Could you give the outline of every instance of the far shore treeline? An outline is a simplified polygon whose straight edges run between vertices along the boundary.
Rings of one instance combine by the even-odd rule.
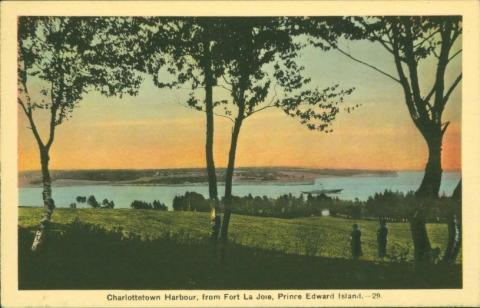
[[[318,195],[304,194],[297,196],[290,194],[285,194],[276,198],[265,196],[254,196],[250,194],[242,197],[232,195],[232,213],[236,214],[253,216],[283,218],[287,219],[292,218],[329,216],[353,219],[366,219],[390,222],[406,222],[415,210],[417,200],[413,191],[406,193],[385,190],[384,192],[376,193],[365,201],[357,200],[345,200],[323,194]],[[178,212],[184,211],[193,212],[210,212],[209,201],[202,194],[188,191],[183,195],[178,195],[173,198],[172,210]],[[426,221],[430,223],[445,223],[450,214],[455,211],[456,202],[449,197],[443,196],[431,202],[426,213]],[[147,201],[135,200],[130,204],[130,208],[138,210],[155,210],[168,211],[168,207],[159,200]],[[87,204],[93,208],[104,209],[114,207],[114,202],[106,199],[100,204],[96,202],[95,198],[92,194],[89,198],[77,196],[76,201],[84,204],[86,199]]]
[[[329,216],[356,219],[370,219],[391,222],[407,222],[415,209],[416,201],[414,192],[404,193],[387,190],[369,197],[366,201],[354,200],[343,200],[336,197],[330,197],[324,194],[313,196],[309,194],[303,194],[297,197],[291,194],[286,194],[276,198],[264,196],[254,196],[250,194],[243,197],[233,196],[232,213],[236,214],[265,217],[288,218],[294,218],[318,216]],[[175,196],[172,207],[174,211],[210,212],[209,204],[202,194],[194,192],[187,192],[181,196]],[[431,223],[445,223],[450,212],[455,211],[455,202],[449,197],[444,196],[430,203],[426,216],[426,220]],[[131,207],[137,209],[156,209],[153,207],[148,207],[133,206],[140,201],[134,201]],[[166,206],[161,210],[167,210]]]

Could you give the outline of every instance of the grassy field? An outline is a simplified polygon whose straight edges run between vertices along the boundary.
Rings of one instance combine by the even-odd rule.
[[[378,225],[378,221],[356,220],[328,217],[317,217],[293,219],[281,219],[235,215],[231,221],[230,234],[231,241],[244,246],[279,251],[287,253],[338,258],[350,258],[350,234],[353,223],[357,223],[361,226],[363,256],[364,260],[376,260],[377,251],[376,232]],[[198,239],[207,238],[210,227],[208,213],[188,212],[170,212],[122,209],[57,209],[53,215],[53,221],[60,224],[66,224],[72,222],[77,218],[81,221],[101,226],[108,230],[120,227],[125,234],[135,234],[144,239],[148,238],[152,239],[160,237],[166,233]],[[407,223],[388,223],[389,233],[387,252],[399,252],[408,248],[408,259],[414,258],[409,227]],[[445,247],[447,235],[446,224],[429,224],[428,229],[430,238],[432,242],[432,247],[439,247],[442,251]],[[21,227],[35,227],[41,218],[42,210],[38,208],[20,208],[19,215],[19,223]]]
[[[58,288],[135,288],[197,288],[210,289],[221,288],[436,288],[461,287],[461,266],[430,265],[419,272],[410,262],[399,262],[399,255],[408,251],[407,260],[411,260],[413,254],[408,223],[389,223],[389,238],[387,250],[392,257],[382,261],[377,259],[376,232],[378,221],[352,220],[329,217],[316,217],[296,219],[279,219],[236,215],[232,216],[230,234],[231,242],[218,258],[218,248],[207,239],[210,225],[207,213],[185,212],[166,212],[146,210],[114,209],[57,209],[52,216],[55,224],[57,247],[47,252],[44,261],[40,262],[41,257],[31,255],[27,249],[33,236],[32,230],[41,218],[41,208],[19,208],[19,224],[23,233],[20,237],[20,286],[27,289]],[[351,260],[349,236],[353,222],[361,226],[363,255],[359,261]],[[428,228],[433,247],[438,247],[443,251],[446,242],[447,232],[445,224],[430,224]],[[99,227],[92,231],[88,228],[73,232],[68,231],[75,219]],[[69,277],[77,275],[78,268],[91,269],[92,273],[79,280],[74,280],[61,276],[70,271]],[[116,267],[115,273],[99,275],[97,268]],[[52,263],[46,274],[32,264]],[[120,279],[125,268],[131,269],[127,277],[138,277],[131,280]],[[157,277],[176,277],[165,282]],[[66,256],[67,251],[77,251],[77,254]],[[82,259],[78,254],[86,254]]]

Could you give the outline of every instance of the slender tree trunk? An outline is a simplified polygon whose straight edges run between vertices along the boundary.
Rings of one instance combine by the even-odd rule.
[[[429,261],[431,256],[431,247],[426,228],[424,209],[418,209],[410,220],[410,226],[414,247],[414,256],[415,262],[420,262]]]
[[[217,183],[216,172],[213,153],[213,140],[214,130],[213,109],[212,102],[207,100],[206,108],[207,112],[207,116],[206,143],[206,153],[207,171],[209,187],[209,199],[218,199],[217,187]],[[211,94],[211,87],[210,92]]]
[[[462,198],[462,180],[460,179],[459,183],[457,185],[452,194],[452,199],[454,199],[456,201],[461,202]]]
[[[393,40],[393,53],[400,82],[402,85],[406,103],[412,120],[423,136],[428,146],[429,154],[422,183],[416,192],[416,196],[421,200],[427,200],[433,198],[437,198],[441,179],[441,150],[442,130],[440,126],[435,125],[424,109],[425,104],[421,99],[417,73],[417,63],[413,55],[413,46],[410,44],[405,45],[405,53],[407,60],[411,82],[408,81],[403,68],[400,53],[400,30],[396,27],[392,27],[394,39]],[[426,229],[426,225],[424,217],[424,205],[417,207],[415,214],[410,219],[410,224],[414,250],[415,261],[418,262],[429,260],[431,256],[431,247]]]
[[[429,153],[424,175],[422,182],[416,193],[417,196],[423,198],[437,198],[439,194],[440,187],[442,175],[441,159],[442,143],[442,139],[443,135],[439,127],[434,133],[424,133],[425,138],[428,146]]]
[[[442,139],[442,132],[439,126],[437,128],[421,131],[427,143],[429,152],[428,158],[423,179],[419,188],[416,193],[416,196],[421,200],[426,200],[438,198],[442,174],[441,161]],[[424,208],[419,208],[411,219],[410,222],[411,232],[415,251],[414,254],[416,263],[430,260],[431,256],[431,247],[426,228]]]
[[[47,235],[49,226],[51,219],[55,206],[54,201],[52,197],[51,180],[49,169],[49,151],[44,147],[40,145],[40,150],[41,168],[43,188],[42,195],[43,200],[44,204],[44,210],[43,217],[40,224],[39,229],[36,233],[32,247],[32,251],[37,251],[42,245]]]
[[[213,151],[214,134],[213,91],[213,75],[211,65],[211,56],[209,46],[210,45],[208,40],[204,41],[205,49],[205,64],[204,68],[205,80],[205,89],[206,133],[206,142],[205,147],[207,170],[209,189],[210,214],[212,225],[211,238],[217,240],[220,228],[220,215],[218,207],[218,199],[217,182]]]
[[[460,251],[462,240],[462,225],[461,221],[462,221],[461,215],[460,215],[456,217],[455,217],[454,221],[455,227],[455,235],[453,239],[453,245],[451,250],[449,262],[453,264],[456,260]]]
[[[443,262],[448,263],[454,263],[457,257],[460,250],[461,242],[461,223],[459,218],[456,213],[451,213],[448,217],[448,240],[447,247],[444,254],[443,258]]]
[[[457,257],[460,250],[461,245],[462,235],[461,202],[461,180],[460,180],[452,195],[453,201],[457,203],[450,213],[449,212],[447,217],[448,231],[448,240],[447,247],[444,254],[443,259],[444,263],[454,263]]]
[[[229,224],[231,213],[232,191],[233,177],[235,165],[235,160],[237,144],[241,126],[244,119],[244,108],[242,104],[239,109],[239,114],[235,121],[234,127],[232,132],[231,141],[228,164],[226,173],[225,184],[225,196],[224,203],[225,209],[222,226],[221,233],[221,237],[222,241],[226,241],[228,238],[228,232]]]

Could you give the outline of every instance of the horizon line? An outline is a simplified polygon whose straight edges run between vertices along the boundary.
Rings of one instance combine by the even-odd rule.
[[[336,170],[369,171],[393,171],[397,172],[420,171],[425,171],[424,168],[417,169],[411,168],[400,169],[366,168],[352,168],[322,167],[300,166],[283,166],[238,166],[233,169],[252,168],[275,168],[279,169],[281,168],[302,169],[325,170]],[[85,171],[108,170],[115,170],[119,171],[124,170],[138,170],[136,171],[145,170],[174,170],[197,169],[206,169],[205,166],[198,167],[197,165],[193,167],[163,167],[141,168],[78,168],[66,169],[62,168],[56,169],[49,169],[49,171]],[[448,172],[460,172],[463,170],[460,168],[453,168],[451,169],[443,169],[443,171]],[[28,172],[41,171],[41,169],[25,169],[21,170],[18,170],[18,172]],[[216,169],[227,169],[227,167],[216,167]]]

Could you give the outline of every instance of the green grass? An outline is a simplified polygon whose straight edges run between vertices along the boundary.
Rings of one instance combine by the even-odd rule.
[[[353,223],[359,223],[362,233],[362,245],[363,253],[362,260],[377,261],[377,254],[376,231],[378,227],[378,221],[362,220],[353,220],[329,217],[316,217],[292,219],[283,219],[233,215],[231,221],[229,233],[231,242],[247,247],[270,250],[291,254],[328,257],[333,258],[350,258],[350,234]],[[77,218],[82,222],[98,225],[107,230],[121,228],[125,235],[134,234],[143,239],[152,239],[159,238],[165,235],[178,235],[200,240],[207,238],[210,229],[209,214],[194,212],[168,212],[145,210],[117,209],[56,209],[51,220],[61,226],[72,222]],[[408,248],[408,260],[413,259],[413,250],[408,223],[388,223],[389,232],[387,252],[395,254]],[[42,208],[19,208],[19,226],[29,228],[37,226],[42,214]],[[428,231],[433,247],[439,247],[443,253],[447,237],[447,229],[445,224],[428,224]]]
[[[230,234],[231,241],[226,245],[215,243],[208,239],[210,225],[207,213],[183,212],[165,212],[149,210],[109,209],[58,209],[54,212],[52,228],[42,250],[33,254],[30,249],[36,227],[41,217],[42,208],[19,208],[19,289],[262,289],[349,289],[460,288],[462,284],[461,265],[427,264],[416,266],[411,262],[400,262],[391,258],[385,261],[376,260],[376,243],[375,234],[378,223],[374,221],[352,220],[328,217],[316,217],[297,219],[278,219],[232,215]],[[390,230],[388,249],[398,251],[410,246],[410,235],[407,223],[393,223],[388,225]],[[361,225],[364,256],[359,260],[351,260],[349,238],[351,226],[355,222]],[[429,225],[428,229],[434,246],[442,248],[446,238],[446,228],[442,225]]]

